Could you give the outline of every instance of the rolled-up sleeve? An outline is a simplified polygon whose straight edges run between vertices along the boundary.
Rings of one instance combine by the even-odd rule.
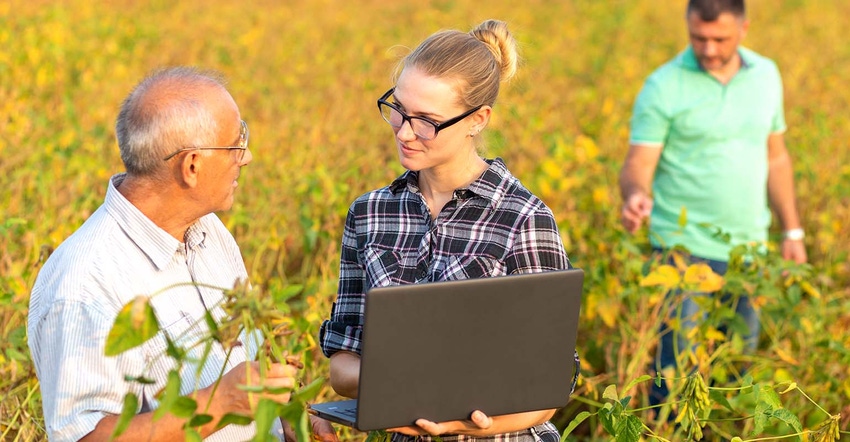
[[[544,206],[530,214],[517,233],[513,246],[505,260],[507,264],[509,274],[518,273],[532,273],[566,269],[570,268],[570,263],[564,248],[554,216],[549,209]]]
[[[339,351],[351,351],[360,354],[365,297],[364,293],[366,276],[364,268],[359,259],[358,254],[355,211],[351,209],[348,213],[343,234],[341,249],[339,286],[337,298],[333,305],[330,319],[324,321],[320,328],[319,339],[324,354],[329,357]]]

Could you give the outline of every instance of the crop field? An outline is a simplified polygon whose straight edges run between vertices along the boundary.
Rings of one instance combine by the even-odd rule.
[[[358,195],[385,185],[401,173],[390,128],[382,121],[374,101],[389,88],[395,63],[424,38],[441,28],[467,31],[488,17],[505,20],[520,43],[523,60],[516,80],[503,87],[485,136],[484,157],[501,157],[516,176],[553,209],[572,264],[587,271],[578,346],[582,359],[581,377],[573,398],[553,419],[568,441],[687,440],[690,424],[664,418],[696,403],[686,386],[696,378],[687,372],[669,373],[674,393],[657,416],[648,406],[652,359],[665,291],[686,283],[656,272],[645,229],[632,237],[620,227],[617,176],[626,152],[631,105],[647,75],[687,46],[683,1],[623,0],[430,1],[326,0],[282,1],[6,1],[0,2],[0,354],[0,440],[46,440],[39,387],[27,345],[26,322],[30,291],[44,259],[101,205],[109,177],[123,170],[114,136],[115,118],[123,96],[152,68],[189,64],[222,72],[251,132],[252,163],[243,169],[233,209],[219,215],[239,242],[254,287],[277,298],[293,332],[287,350],[303,359],[306,380],[327,379],[328,362],[316,345],[319,324],[329,313],[337,286],[340,239],[347,207]],[[711,328],[699,330],[708,343],[697,351],[698,372],[711,393],[705,405],[704,440],[830,440],[836,427],[846,439],[850,417],[850,246],[850,45],[847,41],[850,5],[846,0],[749,0],[751,26],[744,45],[774,59],[783,73],[788,146],[793,158],[799,209],[805,229],[810,265],[798,266],[777,259],[778,225],[771,228],[771,249],[745,269],[726,277],[727,286],[752,295],[761,309],[763,328],[758,351],[743,355],[740,341],[726,340]],[[367,435],[338,427],[342,440],[363,440]],[[320,400],[335,397],[329,386],[317,392]]]

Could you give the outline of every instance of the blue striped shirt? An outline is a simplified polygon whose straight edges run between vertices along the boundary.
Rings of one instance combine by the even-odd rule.
[[[92,431],[104,416],[121,414],[124,394],[132,392],[141,400],[138,412],[155,409],[159,404],[154,396],[163,387],[174,362],[165,352],[164,332],[181,345],[189,345],[208,332],[202,315],[207,307],[217,319],[225,313],[217,306],[222,298],[222,290],[193,285],[192,281],[216,287],[233,288],[235,281],[247,278],[245,265],[234,239],[215,214],[206,215],[188,229],[184,242],[178,241],[151,221],[116,190],[125,175],[116,175],[110,181],[104,203],[81,227],[57,248],[40,271],[32,292],[28,320],[29,345],[41,387],[45,422],[50,441],[75,441]],[[105,341],[119,310],[138,295],[152,296],[151,303],[163,332],[140,346],[113,357],[104,356]],[[222,347],[215,344],[198,376],[197,365],[187,364],[181,372],[183,395],[217,381],[222,365],[226,371],[243,361],[252,359],[258,346],[254,339],[243,339],[244,346],[233,351],[227,361]],[[229,425],[206,439],[213,441],[249,440],[254,434],[254,426]],[[156,381],[150,385],[125,381],[125,376],[141,376]],[[190,357],[200,359],[203,348],[190,350]]]

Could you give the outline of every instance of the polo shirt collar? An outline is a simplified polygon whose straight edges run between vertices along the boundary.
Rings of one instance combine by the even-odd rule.
[[[696,57],[692,46],[688,44],[688,47],[677,56],[677,63],[681,66],[693,70],[704,71],[700,65]],[[738,53],[741,58],[742,64],[742,69],[748,69],[754,66],[756,60],[751,51],[739,45],[738,49]]]
[[[122,173],[113,176],[109,181],[104,206],[107,212],[117,223],[130,240],[148,257],[157,269],[162,269],[168,265],[179,248],[185,246],[191,249],[198,245],[202,246],[207,233],[197,223],[191,226],[186,232],[185,244],[177,240],[153,222],[140,211],[117,190],[116,185],[121,183],[127,175]]]
[[[456,189],[455,194],[456,198],[461,199],[466,199],[475,196],[483,198],[488,200],[490,205],[494,205],[499,198],[505,193],[511,177],[501,157],[490,160],[484,160],[490,165],[479,178],[474,181],[466,188]],[[420,193],[418,182],[418,172],[408,170],[390,184],[389,189],[394,195],[406,189],[411,192],[416,194]]]

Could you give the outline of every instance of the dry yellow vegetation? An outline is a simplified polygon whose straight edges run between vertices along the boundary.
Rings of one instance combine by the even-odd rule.
[[[626,149],[631,105],[646,75],[685,46],[684,3],[646,0],[410,1],[342,0],[268,1],[10,1],[0,2],[0,362],[0,440],[43,440],[39,388],[27,353],[25,329],[29,291],[44,256],[70,234],[101,204],[108,177],[122,169],[112,129],[118,106],[131,87],[149,70],[163,65],[192,65],[219,70],[229,78],[229,87],[251,129],[252,164],[244,170],[234,209],[221,215],[241,245],[253,280],[270,291],[291,283],[304,284],[304,293],[289,306],[306,335],[297,348],[313,360],[311,377],[326,374],[326,365],[311,336],[329,310],[336,288],[338,245],[347,204],[362,193],[383,185],[400,173],[389,129],[380,119],[374,102],[390,85],[390,75],[398,58],[432,32],[445,28],[467,30],[487,17],[506,20],[522,45],[523,63],[517,79],[503,90],[486,136],[488,156],[503,156],[512,171],[553,208],[573,263],[589,270],[580,346],[586,355],[583,375],[589,380],[577,394],[596,400],[604,382],[624,384],[643,373],[643,349],[629,339],[654,332],[643,324],[636,282],[646,237],[629,238],[618,226],[617,173]],[[850,273],[850,122],[850,47],[846,36],[850,6],[846,0],[751,0],[751,26],[745,44],[775,60],[783,73],[786,93],[787,142],[794,159],[799,203],[814,275],[805,282],[824,294],[823,299],[787,313],[798,322],[797,334],[773,328],[752,375],[779,381],[778,376],[794,379],[831,412],[850,416],[850,380],[847,332]],[[814,425],[825,416],[806,409],[795,411],[807,425]],[[589,441],[601,435],[591,428],[582,433]]]

